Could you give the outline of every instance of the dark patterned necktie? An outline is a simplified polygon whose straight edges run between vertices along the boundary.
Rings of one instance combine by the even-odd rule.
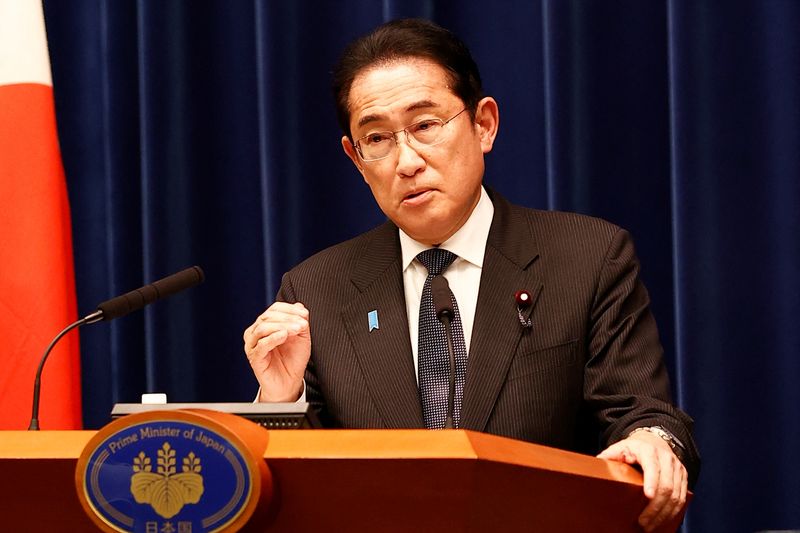
[[[418,360],[419,388],[425,424],[427,428],[440,429],[445,427],[448,403],[450,367],[445,328],[436,316],[432,295],[431,282],[434,277],[440,275],[458,256],[446,250],[433,248],[417,254],[417,259],[428,269],[428,275],[424,284],[420,306],[419,325]],[[467,360],[467,353],[459,310],[454,296],[452,296],[454,315],[451,325],[456,372],[453,424],[456,429],[459,425]]]

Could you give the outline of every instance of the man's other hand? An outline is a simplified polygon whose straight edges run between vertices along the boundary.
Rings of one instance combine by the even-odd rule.
[[[259,401],[268,402],[292,402],[297,400],[302,393],[304,372],[310,356],[311,346],[309,323],[309,311],[300,303],[275,302],[260,315],[253,324],[244,331],[244,349],[252,369],[261,387]]]
[[[640,465],[643,473],[644,494],[650,501],[639,517],[639,524],[647,531],[653,531],[664,522],[673,518],[679,513],[685,504],[688,490],[688,475],[686,469],[665,440],[649,431],[636,431],[623,440],[612,445],[598,455],[599,458]]]

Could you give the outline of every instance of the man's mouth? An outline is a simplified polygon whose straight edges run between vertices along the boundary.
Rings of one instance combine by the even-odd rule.
[[[426,190],[421,190],[409,194],[405,196],[404,200],[412,199],[420,196],[426,192],[428,191]]]
[[[404,197],[402,203],[409,207],[413,207],[420,206],[426,203],[430,198],[434,190],[432,189],[422,189],[415,191],[408,194]]]
[[[426,202],[427,197],[432,193],[433,189],[419,189],[409,193],[403,198],[403,203],[409,206],[414,206]]]

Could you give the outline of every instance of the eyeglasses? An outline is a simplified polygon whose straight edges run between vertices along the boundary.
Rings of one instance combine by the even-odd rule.
[[[355,146],[362,160],[367,162],[380,160],[390,156],[399,143],[397,135],[401,132],[405,132],[407,142],[412,146],[432,146],[442,143],[446,138],[445,126],[468,109],[464,108],[455,115],[446,120],[433,118],[420,121],[394,132],[390,131],[372,132],[356,141]]]

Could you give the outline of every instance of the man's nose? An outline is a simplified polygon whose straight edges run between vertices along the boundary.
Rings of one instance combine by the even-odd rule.
[[[426,167],[426,161],[415,148],[411,143],[408,135],[399,134],[396,139],[398,154],[397,173],[402,176],[411,177],[415,175]]]

